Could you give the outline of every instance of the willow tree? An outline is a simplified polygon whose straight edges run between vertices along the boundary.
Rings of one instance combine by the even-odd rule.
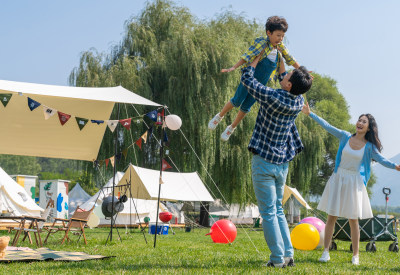
[[[140,14],[126,22],[126,29],[122,41],[107,54],[99,54],[93,50],[82,53],[79,66],[70,74],[70,84],[78,86],[108,86],[121,85],[138,94],[167,106],[170,112],[179,115],[183,122],[182,131],[185,137],[179,132],[169,132],[169,144],[170,157],[181,171],[198,171],[202,178],[217,197],[223,197],[229,201],[246,202],[254,200],[251,177],[251,154],[246,150],[254,127],[258,107],[256,104],[240,125],[228,142],[221,142],[220,136],[225,127],[234,119],[235,111],[229,113],[215,132],[208,130],[207,123],[233,95],[239,82],[240,76],[239,70],[229,74],[221,74],[220,69],[234,65],[254,38],[264,34],[263,26],[235,14],[228,10],[208,21],[201,21],[191,15],[187,8],[175,6],[172,2],[157,0],[148,4]],[[291,165],[289,182],[307,192],[311,182],[318,182],[318,172],[324,160],[326,135],[307,119],[299,117],[298,124],[306,149]],[[131,152],[127,161],[123,160],[118,169],[123,169],[127,162],[138,163],[143,166],[156,168],[158,162],[157,145],[154,140],[146,145],[143,151]],[[113,155],[112,134],[107,130],[99,155],[99,159]],[[123,132],[124,142],[129,144],[130,135],[136,136],[146,129],[142,124],[132,127],[131,133]],[[134,116],[149,109],[138,107],[129,107],[122,116]],[[316,101],[322,101],[317,96],[319,91],[310,92],[310,98]],[[114,120],[117,115],[114,109],[113,114]]]

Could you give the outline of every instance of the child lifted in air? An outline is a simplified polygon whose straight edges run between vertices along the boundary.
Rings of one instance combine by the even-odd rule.
[[[282,41],[289,26],[283,17],[273,16],[268,18],[265,26],[267,37],[257,37],[247,51],[242,55],[240,60],[232,67],[228,69],[222,69],[221,72],[232,72],[240,66],[247,67],[264,49],[264,52],[255,70],[255,78],[261,83],[266,85],[271,76],[276,75],[276,70],[280,74],[285,72],[282,57],[285,59],[287,64],[299,69],[300,65],[296,61],[289,53]],[[240,83],[235,93],[234,97],[227,102],[220,113],[216,114],[214,118],[209,121],[208,128],[214,130],[225,115],[228,112],[234,107],[241,107],[233,123],[227,127],[221,136],[222,141],[227,141],[236,128],[239,123],[250,110],[255,101],[255,99],[250,95],[245,87]]]

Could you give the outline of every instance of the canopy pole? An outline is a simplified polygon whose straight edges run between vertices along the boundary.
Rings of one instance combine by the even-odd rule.
[[[162,110],[161,121],[160,140],[160,169],[159,186],[157,204],[157,211],[156,220],[155,233],[154,244],[154,248],[156,248],[156,243],[157,237],[158,231],[157,233],[158,225],[159,208],[160,204],[160,196],[162,180],[162,174],[163,168],[162,170],[163,162],[163,157],[164,141],[163,143],[164,131],[165,131],[163,126],[164,120],[164,119],[163,115],[165,111],[165,107],[164,106]]]

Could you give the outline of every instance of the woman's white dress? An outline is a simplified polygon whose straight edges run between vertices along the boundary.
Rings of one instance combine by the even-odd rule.
[[[372,218],[373,215],[367,191],[359,172],[359,168],[364,154],[365,146],[359,150],[353,150],[349,145],[348,141],[342,152],[341,162],[336,173],[333,173],[326,185],[317,209],[321,210],[333,216],[343,217],[349,219],[363,219]]]

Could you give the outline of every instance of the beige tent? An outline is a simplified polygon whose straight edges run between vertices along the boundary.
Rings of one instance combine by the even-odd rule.
[[[0,80],[0,100],[4,100],[3,94],[13,94],[6,107],[0,104],[0,127],[1,131],[0,140],[0,154],[8,154],[45,157],[84,160],[91,161],[97,158],[99,148],[107,126],[106,122],[102,124],[91,123],[90,120],[109,120],[115,103],[125,103],[156,106],[160,105],[133,93],[120,86],[116,87],[100,88],[74,87],[47,85]],[[46,120],[44,116],[44,107],[54,109],[72,116],[62,127],[57,114]],[[90,119],[84,128],[80,131],[75,117]],[[28,107],[28,96],[42,105],[31,111]]]
[[[162,171],[162,182],[160,199],[164,201],[214,201],[214,200],[204,185],[202,181],[196,172],[190,173],[184,173],[170,172]],[[131,181],[131,193],[133,198],[149,200],[156,200],[158,197],[160,171],[156,170],[148,169],[135,166],[130,164],[124,175],[117,185],[124,189],[120,186],[126,185]],[[128,191],[126,195],[130,195]],[[117,190],[121,190],[118,187]]]
[[[292,196],[302,205],[307,209],[310,210],[312,209],[301,195],[296,188],[292,188],[286,185],[285,184],[285,188],[283,197],[282,201],[282,205],[284,205],[290,197],[290,196],[294,195]]]

